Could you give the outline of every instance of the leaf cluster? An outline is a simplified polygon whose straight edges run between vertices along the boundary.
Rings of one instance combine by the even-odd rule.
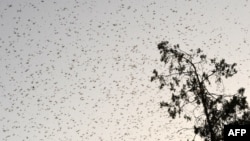
[[[237,73],[236,67],[237,63],[230,64],[225,61],[225,59],[217,60],[217,58],[208,59],[201,49],[190,50],[191,53],[186,53],[185,51],[181,50],[179,45],[170,45],[168,41],[164,41],[158,44],[158,49],[161,55],[160,61],[164,63],[167,69],[162,74],[155,69],[151,78],[151,81],[159,81],[160,85],[159,86],[160,89],[167,87],[169,91],[170,100],[166,102],[164,101],[160,103],[160,108],[164,107],[168,108],[169,117],[174,118],[178,115],[180,116],[184,111],[183,108],[189,105],[193,105],[194,109],[198,107],[203,107],[203,113],[194,119],[200,123],[194,126],[194,133],[199,135],[206,140],[221,140],[223,134],[222,129],[224,124],[242,124],[250,121],[249,108],[244,93],[245,89],[241,87],[235,95],[227,95],[211,93],[208,89],[208,86],[213,82],[218,85],[222,83],[222,78],[226,79],[233,76]],[[189,121],[191,120],[191,116],[185,113],[183,118]]]

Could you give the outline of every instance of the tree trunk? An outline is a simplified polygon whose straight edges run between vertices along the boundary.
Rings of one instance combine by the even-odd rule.
[[[203,88],[201,88],[200,95],[201,93],[201,98],[204,109],[204,111],[208,125],[209,130],[210,134],[210,137],[211,141],[216,141],[216,137],[214,131],[213,130],[213,126],[211,121],[210,118],[208,111],[207,102],[207,98],[205,94],[205,92]]]
[[[195,65],[190,61],[189,61],[193,68],[195,73],[196,78],[198,81],[199,92],[197,93],[199,97],[200,97],[204,108],[204,112],[206,117],[207,123],[208,121],[208,126],[210,134],[210,141],[216,141],[216,137],[214,132],[213,130],[213,126],[211,121],[210,118],[208,111],[207,98],[206,96],[204,87],[205,87],[203,83],[200,79],[198,75],[198,73]]]

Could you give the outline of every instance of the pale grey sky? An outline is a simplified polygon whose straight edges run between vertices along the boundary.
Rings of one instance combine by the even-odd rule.
[[[160,56],[156,46],[160,41],[167,40],[174,44],[178,44],[185,50],[200,48],[211,57],[224,58],[230,62],[238,63],[239,73],[232,79],[225,81],[226,92],[234,93],[240,87],[245,87],[248,95],[249,89],[250,45],[250,3],[246,0],[199,0],[195,1],[173,0],[91,0],[53,0],[49,1],[23,0],[0,0],[0,67],[1,71],[0,78],[0,140],[7,141],[27,140],[34,141],[139,141],[165,140],[176,141],[193,138],[193,130],[176,133],[179,129],[192,126],[192,123],[184,124],[183,120],[171,120],[167,115],[166,109],[160,109],[159,102],[168,98],[167,91],[159,91],[157,83],[151,83],[150,79],[153,69],[163,67],[159,60]]]

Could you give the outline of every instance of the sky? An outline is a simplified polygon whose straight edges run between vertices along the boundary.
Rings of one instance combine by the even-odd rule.
[[[168,41],[172,44],[179,44],[182,49],[186,51],[192,49],[201,48],[208,57],[224,58],[230,63],[236,62],[239,72],[233,78],[224,81],[225,93],[234,93],[241,87],[245,87],[248,101],[250,96],[249,92],[250,44],[250,22],[249,18],[250,10],[250,2],[246,0],[198,0],[192,1],[186,0],[80,0],[17,0],[0,0],[0,126],[0,140],[5,141],[23,140],[28,141],[143,141],[161,140],[176,141],[193,139],[194,135],[192,130],[179,130],[185,128],[192,128],[193,122],[188,123],[181,118],[173,120],[168,116],[166,109],[160,108],[159,103],[169,98],[168,91],[158,89],[159,83],[149,82],[154,68],[165,68],[160,61],[160,55],[156,45],[162,41]]]

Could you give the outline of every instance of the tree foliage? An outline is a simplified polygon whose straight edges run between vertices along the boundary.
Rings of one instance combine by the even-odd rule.
[[[225,59],[218,60],[217,58],[207,58],[207,56],[201,49],[191,50],[189,54],[179,48],[179,44],[171,46],[167,40],[158,44],[158,48],[161,55],[160,61],[164,63],[167,69],[167,70],[160,74],[157,70],[153,70],[153,76],[151,77],[151,81],[159,81],[159,88],[162,89],[165,87],[169,88],[171,98],[168,102],[164,101],[160,103],[160,107],[167,107],[169,116],[174,119],[177,115],[182,116],[187,120],[190,121],[193,117],[195,121],[194,130],[195,135],[199,135],[206,141],[216,141],[223,140],[223,127],[227,124],[243,124],[250,123],[250,114],[248,104],[244,95],[245,89],[241,88],[234,94],[230,95],[214,93],[208,89],[215,84],[218,86],[222,84],[224,79],[234,76],[237,72],[236,67],[237,63],[230,64],[225,61]],[[202,111],[199,116],[191,115],[183,109],[188,106],[194,109],[200,108]]]

